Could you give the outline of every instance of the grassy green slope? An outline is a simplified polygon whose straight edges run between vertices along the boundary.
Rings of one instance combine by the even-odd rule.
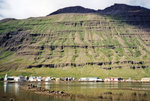
[[[137,78],[150,76],[149,67],[150,53],[148,32],[144,29],[124,23],[120,19],[116,20],[111,17],[102,15],[90,14],[62,14],[58,15],[54,15],[46,17],[36,18],[32,18],[21,20],[16,20],[0,21],[0,36],[3,40],[8,33],[16,32],[18,34],[9,34],[13,37],[10,37],[3,42],[1,42],[0,57],[0,70],[2,75],[10,70],[17,70],[19,71],[8,72],[12,75],[25,75],[23,74],[32,75],[40,75],[47,76],[45,75],[56,76],[73,76],[77,77],[84,76],[96,76],[103,77],[113,76],[132,77]],[[52,64],[59,69],[54,68],[54,69],[45,68],[39,69],[33,69],[32,71],[29,69],[23,69],[29,66],[35,66],[39,65],[40,63],[44,67],[45,64]],[[77,64],[76,66],[68,65],[66,63],[72,63]],[[103,63],[103,65],[92,64],[93,63]],[[129,61],[133,61],[135,63],[125,63]],[[104,64],[107,62],[111,62],[111,64]],[[141,68],[144,66],[146,69]],[[138,77],[135,76],[139,73]],[[90,62],[91,64],[86,64]],[[138,63],[142,62],[142,64]],[[119,67],[120,69],[116,68]]]

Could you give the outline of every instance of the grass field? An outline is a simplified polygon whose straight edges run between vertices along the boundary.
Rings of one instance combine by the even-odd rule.
[[[150,73],[149,75],[150,69],[145,69],[147,70],[140,69],[134,70],[126,68],[122,69],[117,69],[107,70],[101,69],[98,67],[90,67],[86,66],[82,68],[81,67],[63,68],[39,68],[25,69],[15,70],[11,70],[7,72],[0,73],[0,76],[3,77],[4,77],[5,73],[8,73],[9,76],[14,76],[12,75],[20,76],[18,75],[29,76],[43,76],[60,77],[73,77],[77,78],[84,77],[98,77],[102,78],[113,77],[123,77],[125,79],[131,78],[134,79],[141,79],[143,77],[150,77]]]

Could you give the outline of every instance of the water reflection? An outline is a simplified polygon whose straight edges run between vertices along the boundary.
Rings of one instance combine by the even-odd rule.
[[[150,90],[147,89],[150,89],[150,83],[127,83],[109,82],[69,82],[43,82],[33,83],[39,87],[56,91],[65,91],[65,92],[77,95],[83,95],[87,97],[88,98],[84,99],[78,98],[75,97],[71,99],[69,98],[53,97],[45,96],[41,95],[37,95],[33,93],[29,93],[20,89],[21,86],[24,86],[24,84],[16,83],[10,83],[4,82],[2,85],[0,82],[0,88],[2,88],[3,89],[1,93],[7,94],[9,97],[9,95],[13,96],[12,95],[16,97],[16,101],[97,101],[95,100],[91,100],[90,98],[99,98],[97,97],[104,98],[106,99],[104,100],[110,100],[109,98],[113,99],[114,100],[119,100],[117,99],[128,101],[138,100],[141,101],[150,101],[147,99],[150,99]],[[137,89],[137,90],[133,90],[130,88],[134,88]],[[138,90],[139,89],[146,89],[146,91],[142,90]],[[5,101],[9,101],[7,100],[2,100]],[[102,99],[100,100],[103,101]]]
[[[42,87],[42,83],[40,82],[39,81],[36,85],[38,86],[36,87]]]
[[[4,91],[6,94],[7,88],[7,82],[4,82]]]
[[[104,87],[107,88],[119,88],[119,83],[117,82],[104,82]]]
[[[10,92],[11,90],[11,93],[15,93],[13,94],[18,95],[19,89],[19,83],[10,83],[4,82],[4,93]]]
[[[43,83],[45,84],[45,89],[50,89],[50,84],[52,83],[48,82]]]
[[[20,84],[16,83],[14,85],[14,92],[17,97],[19,90],[19,85]]]

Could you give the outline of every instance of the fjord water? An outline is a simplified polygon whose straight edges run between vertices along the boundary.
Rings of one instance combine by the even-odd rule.
[[[58,97],[54,96],[38,95],[34,93],[20,89],[20,87],[25,85],[27,84],[21,83],[7,83],[1,82],[0,85],[0,101],[9,101],[11,97],[12,98],[16,100],[14,101],[149,101],[150,97],[150,83],[127,83],[109,82],[103,82],[105,83],[99,82],[100,83],[92,82],[54,82],[34,83],[34,85],[36,85],[39,87],[43,87],[43,88],[52,90],[57,91],[62,91],[76,95],[78,95],[78,97]],[[80,94],[80,98],[79,96]]]

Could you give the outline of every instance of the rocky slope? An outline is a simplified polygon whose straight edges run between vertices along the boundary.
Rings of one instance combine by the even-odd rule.
[[[48,16],[53,15],[65,13],[96,13],[96,10],[86,8],[79,6],[75,6],[71,7],[68,7],[61,9],[58,10],[48,15]]]
[[[10,19],[5,19],[0,21],[0,72],[6,71],[11,69],[26,68],[37,68],[46,67],[50,68],[71,67],[97,66],[101,69],[105,69],[108,70],[125,68],[134,69],[145,69],[149,68],[150,63],[150,14],[150,10],[145,8],[125,5],[123,4],[116,4],[112,6],[103,10],[93,10],[85,8],[78,6],[61,9],[45,17],[34,18],[30,18],[22,20]]]

